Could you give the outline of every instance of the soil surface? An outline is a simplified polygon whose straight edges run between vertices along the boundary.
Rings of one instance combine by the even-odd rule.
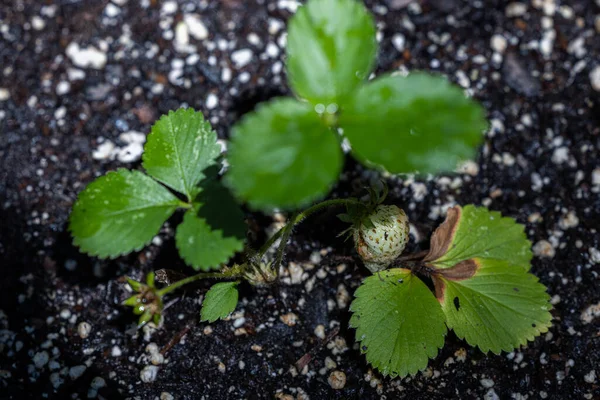
[[[259,102],[288,92],[283,66],[286,20],[297,10],[295,0],[158,1],[154,0],[1,0],[0,19],[0,397],[4,399],[44,398],[231,399],[451,399],[600,399],[600,162],[600,2],[539,0],[517,3],[492,0],[366,1],[378,21],[380,48],[377,72],[424,69],[445,74],[486,106],[491,124],[477,158],[456,173],[429,179],[391,178],[391,202],[404,208],[412,221],[411,250],[427,249],[427,239],[452,204],[482,204],[525,223],[536,254],[532,269],[552,296],[554,323],[549,332],[515,352],[487,356],[449,333],[443,349],[424,372],[412,378],[387,379],[372,371],[353,343],[354,331],[347,328],[351,295],[367,272],[357,260],[350,245],[335,236],[344,228],[332,212],[316,216],[295,230],[280,284],[264,290],[243,286],[240,303],[230,319],[212,324],[199,323],[199,304],[210,283],[201,283],[168,297],[163,326],[136,330],[134,314],[118,304],[129,295],[121,276],[140,278],[149,271],[167,267],[190,274],[175,252],[170,221],[145,251],[109,261],[89,258],[73,248],[65,223],[78,192],[97,176],[117,167],[139,168],[140,143],[153,121],[168,110],[188,105],[204,112],[225,140],[231,124]],[[375,175],[348,159],[342,180],[331,196],[356,195]],[[248,214],[256,244],[277,224],[277,217]],[[343,389],[334,390],[328,377],[346,374]],[[297,370],[295,362],[309,352],[313,358],[306,368]]]

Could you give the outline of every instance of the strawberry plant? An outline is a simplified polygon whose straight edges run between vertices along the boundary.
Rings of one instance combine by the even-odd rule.
[[[80,251],[99,258],[116,257],[144,248],[176,210],[183,212],[183,220],[176,228],[175,243],[184,262],[200,273],[174,281],[159,279],[167,285],[157,289],[154,272],[147,276],[145,283],[127,280],[135,294],[123,302],[140,316],[139,323],[160,323],[165,295],[198,279],[221,279],[204,296],[200,320],[212,322],[229,315],[237,305],[239,284],[268,285],[275,282],[293,226],[329,206],[346,208],[339,218],[351,225],[345,232],[354,242],[356,252],[371,274],[355,292],[350,323],[356,330],[356,338],[368,361],[385,375],[406,376],[425,368],[443,344],[448,329],[485,352],[507,351],[524,344],[549,328],[551,322],[550,307],[545,289],[530,272],[531,250],[522,226],[498,213],[472,206],[450,208],[446,221],[433,233],[429,251],[403,255],[410,234],[407,214],[396,205],[384,204],[388,191],[371,189],[369,199],[331,199],[318,202],[338,179],[343,164],[342,142],[348,142],[353,156],[366,166],[391,173],[413,172],[430,173],[454,169],[458,161],[472,156],[486,126],[483,108],[441,77],[415,71],[407,76],[388,74],[370,80],[377,53],[374,21],[362,4],[354,0],[310,0],[289,22],[286,68],[296,98],[278,98],[257,107],[232,128],[229,151],[222,155],[216,134],[201,113],[182,108],[162,117],[152,128],[144,149],[142,171],[119,169],[95,180],[82,191],[73,207],[69,228]],[[244,206],[256,211],[289,210],[288,223],[255,251],[247,241]],[[267,252],[279,242],[274,257]]]

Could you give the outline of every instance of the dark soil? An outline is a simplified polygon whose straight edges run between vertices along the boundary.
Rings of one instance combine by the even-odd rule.
[[[0,7],[0,294],[0,398],[12,399],[37,398],[241,399],[268,398],[329,399],[424,398],[600,399],[600,293],[598,289],[600,266],[600,93],[593,89],[591,72],[600,65],[599,4],[593,1],[536,0],[517,6],[500,1],[425,0],[411,3],[400,0],[366,1],[377,17],[381,34],[378,73],[398,69],[439,71],[463,86],[486,106],[492,125],[476,162],[465,172],[423,181],[405,177],[391,179],[391,201],[405,208],[414,226],[413,249],[423,249],[449,205],[480,203],[524,223],[536,250],[532,269],[553,296],[555,322],[549,333],[511,354],[485,355],[449,333],[443,351],[415,378],[387,379],[372,371],[353,344],[353,331],[348,328],[348,299],[367,272],[357,261],[349,245],[335,237],[342,228],[332,213],[319,215],[296,230],[287,257],[292,275],[270,289],[242,288],[241,302],[230,320],[207,325],[199,322],[199,298],[209,288],[206,282],[173,295],[161,329],[136,331],[134,314],[118,304],[128,295],[121,278],[125,274],[140,278],[149,271],[167,267],[190,274],[175,253],[171,228],[166,226],[152,245],[140,253],[110,261],[88,258],[72,247],[66,226],[69,210],[79,191],[96,176],[118,167],[139,167],[139,162],[127,162],[93,153],[106,141],[125,147],[118,135],[131,130],[147,133],[153,120],[168,110],[187,105],[205,112],[224,140],[232,123],[262,100],[289,92],[282,70],[282,39],[293,1],[236,0],[163,2],[154,0],[2,0]],[[373,176],[349,160],[342,181],[332,196],[353,195]],[[173,32],[186,14],[198,14],[209,32],[206,40],[198,30],[189,39],[188,48],[176,45]],[[140,372],[151,363],[146,347],[151,342],[166,352],[153,382],[142,382]],[[273,220],[267,216],[249,215],[258,241]],[[85,65],[70,43],[96,48],[92,64]],[[332,369],[346,373],[345,388],[334,391],[327,380]],[[314,331],[323,324],[325,336],[339,327],[339,335],[325,345]],[[294,363],[309,351],[313,360],[304,371],[296,371]],[[295,326],[285,325],[279,316],[294,312],[298,320]],[[82,339],[77,328],[90,324],[90,335]],[[239,52],[241,48],[253,51],[248,63]]]

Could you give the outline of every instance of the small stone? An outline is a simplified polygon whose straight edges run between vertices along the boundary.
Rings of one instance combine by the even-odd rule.
[[[92,157],[96,160],[106,160],[112,157],[116,147],[115,146],[111,141],[106,141],[99,145],[98,148],[92,153]]]
[[[131,143],[126,146],[118,151],[117,156],[118,161],[125,163],[131,163],[136,161],[140,159],[142,155],[143,151],[143,145],[139,143]]]
[[[314,334],[320,339],[325,339],[325,329],[324,325],[320,324],[321,325],[317,325],[317,326],[314,330]]]
[[[590,247],[588,251],[590,257],[590,261],[595,264],[600,264],[600,250],[599,250],[594,247]]]
[[[592,88],[596,91],[600,91],[600,65],[598,65],[591,71],[589,76],[591,83]]]
[[[60,317],[63,319],[69,319],[71,316],[71,311],[67,309],[63,309],[60,313]]]
[[[492,379],[482,379],[481,378],[480,383],[484,388],[489,389],[493,387],[495,383]]]
[[[183,22],[179,22],[175,27],[175,48],[179,51],[184,52],[188,48],[189,42],[189,33],[188,26]]]
[[[494,34],[496,35],[493,35],[490,41],[491,48],[495,51],[501,54],[503,54],[507,47],[507,41],[505,37],[499,34]]]
[[[555,250],[551,244],[551,243],[545,240],[539,240],[533,247],[533,251],[536,256],[543,258],[553,258],[555,255]]]
[[[226,367],[224,363],[220,362],[218,364],[218,371],[222,373],[225,373],[226,371]]]
[[[203,40],[208,38],[209,33],[206,27],[202,21],[199,15],[195,14],[185,14],[183,19],[188,29],[191,36],[198,40]]]
[[[97,390],[106,386],[106,384],[105,380],[101,377],[98,376],[94,378],[93,379],[90,386],[92,387],[90,388]]]
[[[49,360],[49,354],[45,351],[41,351],[43,352],[39,352],[34,355],[33,360],[35,367],[39,369],[43,368],[48,362]]]
[[[32,17],[31,24],[34,30],[39,31],[45,28],[45,21],[40,17],[36,15]]]
[[[85,365],[76,365],[78,366],[71,367],[68,372],[69,376],[72,380],[76,380],[77,379],[83,375],[87,368]]]
[[[529,97],[537,96],[541,90],[541,85],[539,81],[533,78],[521,59],[516,53],[508,52],[506,56],[502,69],[504,79],[508,86],[517,92],[526,96]]]
[[[121,12],[120,8],[115,5],[111,3],[108,3],[104,10],[105,14],[108,18],[114,18],[120,14]]]
[[[346,383],[346,376],[344,372],[337,370],[333,371],[332,371],[328,379],[329,384],[333,389],[338,390],[343,389]]]
[[[517,2],[513,2],[508,5],[505,10],[505,15],[510,18],[523,16],[527,11],[527,7],[525,4]]]
[[[92,46],[89,46],[85,48],[81,48],[78,43],[72,42],[66,47],[66,55],[78,67],[84,68],[103,69],[107,62],[107,55],[103,52]]]
[[[162,392],[160,395],[160,400],[174,400],[174,396],[167,392]]]
[[[288,314],[281,315],[280,318],[281,321],[288,326],[294,326],[296,325],[298,320],[298,316],[296,314],[292,313],[286,313]]]
[[[564,216],[559,220],[559,224],[560,228],[564,230],[576,227],[579,223],[579,219],[573,211],[570,211]]]
[[[348,306],[348,302],[352,299],[351,298],[344,284],[340,284],[338,287],[336,297],[337,304],[339,309],[344,309]]]
[[[248,65],[251,60],[253,56],[253,54],[252,50],[248,49],[243,49],[235,51],[231,54],[231,58],[237,68],[242,68],[247,65]]]
[[[596,317],[600,316],[600,303],[599,303],[588,306],[583,312],[582,312],[580,317],[581,321],[585,324],[588,324],[592,322]]]
[[[140,378],[144,383],[148,383],[153,382],[156,380],[158,371],[159,371],[159,367],[153,365],[149,365],[149,366],[144,367],[140,373]]]
[[[206,108],[210,110],[215,108],[218,104],[218,98],[214,93],[210,93],[207,97],[205,105],[206,105]]]
[[[86,339],[90,334],[92,329],[91,325],[87,322],[83,321],[78,324],[78,326],[77,330],[78,334],[82,339]]]
[[[556,164],[561,164],[569,160],[569,151],[568,147],[564,147],[559,147],[555,149],[551,158],[552,162]]]
[[[400,52],[403,52],[405,48],[405,44],[406,40],[404,35],[400,34],[395,34],[392,38],[392,43],[396,49]]]
[[[10,99],[10,93],[8,89],[4,88],[0,88],[0,101],[5,101],[9,99]]]
[[[111,356],[114,357],[120,357],[122,355],[122,351],[121,351],[120,347],[116,346],[113,346],[111,350]]]
[[[146,135],[143,133],[135,131],[129,131],[123,133],[119,135],[119,140],[120,140],[128,144],[133,143],[137,143],[144,144],[146,140]]]
[[[588,383],[592,384],[596,382],[596,372],[595,370],[591,370],[588,374],[584,375],[584,380],[587,384]]]

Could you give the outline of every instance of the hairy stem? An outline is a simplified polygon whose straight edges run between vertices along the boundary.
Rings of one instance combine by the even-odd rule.
[[[243,268],[239,266],[220,272],[204,272],[185,278],[174,283],[158,291],[158,295],[162,296],[192,282],[203,279],[227,279],[236,278],[242,276]]]
[[[278,271],[280,266],[283,259],[284,252],[285,248],[293,229],[293,225],[289,223],[283,228],[283,232],[278,250],[277,251],[275,262],[273,265],[273,270]],[[297,215],[298,214],[294,214],[290,219],[290,221],[294,220]]]
[[[297,214],[290,219],[287,224],[274,234],[260,249],[257,253],[258,260],[260,260],[276,241],[282,237],[287,232],[291,233],[291,229],[296,225],[311,215],[324,209],[330,207],[338,206],[359,205],[363,205],[359,200],[352,198],[346,199],[333,199],[324,201],[316,204]]]

